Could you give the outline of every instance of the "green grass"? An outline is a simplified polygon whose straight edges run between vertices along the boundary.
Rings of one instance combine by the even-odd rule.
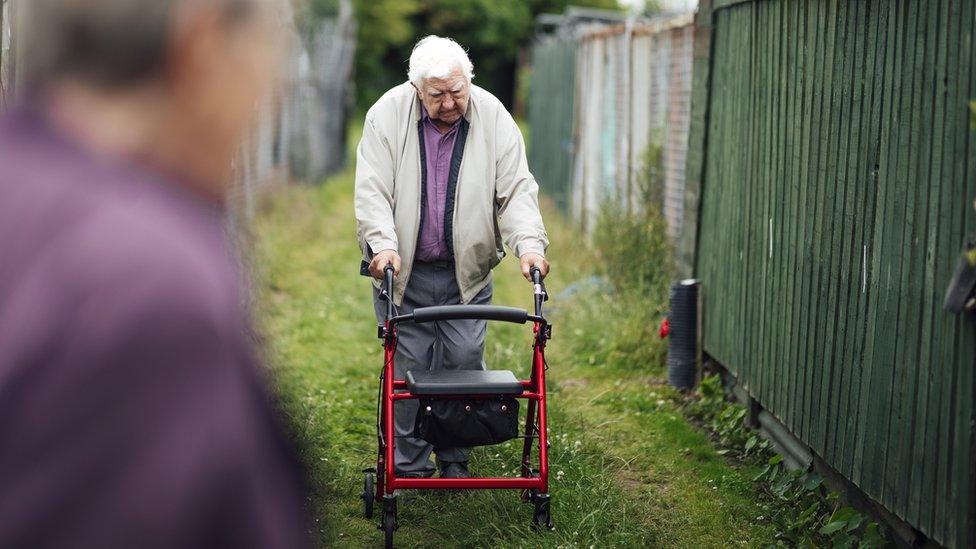
[[[542,547],[651,546],[689,547],[774,544],[772,529],[762,516],[762,504],[750,479],[759,472],[752,467],[732,464],[719,455],[704,433],[687,423],[680,409],[680,398],[661,383],[661,362],[632,363],[629,347],[661,344],[650,325],[643,339],[622,346],[610,312],[627,310],[592,290],[554,303],[554,336],[549,349],[552,510],[556,531],[534,531],[530,526],[531,510],[511,491],[479,491],[454,494],[406,492],[400,496],[398,546]],[[316,541],[323,546],[363,547],[381,545],[382,536],[373,523],[362,518],[360,508],[361,470],[371,465],[375,451],[374,417],[381,348],[377,339],[368,282],[359,276],[352,197],[353,173],[351,168],[319,187],[288,187],[274,197],[256,219],[257,248],[255,254],[259,323],[268,340],[268,352],[280,401],[309,472]],[[553,294],[590,274],[593,261],[580,239],[557,214],[548,209],[545,213],[553,244],[549,254],[554,271],[547,283]],[[487,350],[488,366],[527,375],[532,334],[525,326],[491,325]],[[530,287],[518,273],[515,261],[508,257],[496,271],[495,303],[530,307]],[[475,450],[471,468],[482,474],[513,473],[518,463],[517,442]],[[662,356],[658,351],[638,356]]]

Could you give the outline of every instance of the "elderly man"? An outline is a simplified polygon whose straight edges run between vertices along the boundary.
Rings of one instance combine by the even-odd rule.
[[[490,303],[492,292],[491,271],[504,256],[503,243],[518,256],[526,279],[535,266],[545,275],[549,268],[544,256],[548,241],[538,205],[538,187],[527,166],[523,140],[514,119],[492,94],[472,84],[473,66],[464,50],[452,39],[430,36],[418,41],[410,57],[408,81],[388,91],[367,113],[357,159],[355,204],[359,239],[371,275],[380,280],[387,265],[392,265],[397,275],[393,298],[402,313],[433,305]],[[483,352],[487,327],[485,320],[453,320],[430,325],[406,324],[400,327],[396,360],[398,380],[410,369],[484,369]],[[400,401],[395,412],[397,473],[405,476],[430,477],[436,470],[429,456],[435,450],[442,478],[469,478],[468,448],[435,448],[412,436],[417,401]],[[377,316],[382,318],[383,307],[374,288]]]
[[[222,211],[232,160],[259,97],[269,88],[277,58],[276,24],[267,0],[31,0],[17,4],[24,21],[17,43],[29,63],[23,104],[0,123],[0,547],[182,547],[299,547],[307,545],[302,484],[291,451],[273,415],[253,347]]]

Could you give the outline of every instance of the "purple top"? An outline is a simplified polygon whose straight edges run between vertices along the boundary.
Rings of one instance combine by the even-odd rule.
[[[226,238],[220,209],[142,166],[90,154],[58,135],[38,112],[21,111],[0,122],[0,345],[0,547],[306,547],[302,487],[290,449],[279,430],[252,347],[248,318],[241,307],[237,269]]]
[[[418,241],[416,260],[427,262],[450,260],[451,256],[445,240],[445,215],[448,181],[455,142],[457,137],[461,119],[451,125],[448,131],[442,134],[436,124],[429,116],[425,108],[421,105],[426,163],[426,201],[422,226]]]

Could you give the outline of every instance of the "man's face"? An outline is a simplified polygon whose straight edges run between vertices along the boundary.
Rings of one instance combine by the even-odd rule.
[[[468,105],[470,84],[459,68],[443,79],[433,78],[426,79],[417,92],[431,119],[449,125],[458,121],[465,113]]]

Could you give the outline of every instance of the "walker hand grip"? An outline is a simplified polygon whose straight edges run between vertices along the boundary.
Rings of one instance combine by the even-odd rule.
[[[413,322],[420,323],[448,320],[473,319],[500,321],[522,324],[526,323],[529,317],[528,312],[523,309],[511,307],[487,305],[445,305],[420,308],[413,310]]]
[[[534,288],[534,310],[536,316],[542,316],[543,303],[548,300],[548,295],[543,282],[543,277],[541,271],[538,267],[532,267],[530,270],[530,276],[531,276]]]
[[[394,316],[395,310],[393,300],[393,292],[395,271],[392,265],[387,265],[384,269],[384,281],[380,296],[380,299],[386,301],[386,319],[391,320]]]

